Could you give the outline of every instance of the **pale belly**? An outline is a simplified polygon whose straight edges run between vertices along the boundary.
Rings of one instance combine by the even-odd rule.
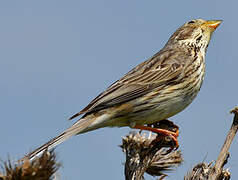
[[[169,100],[154,105],[153,108],[144,111],[132,112],[124,113],[119,116],[115,113],[106,113],[102,115],[99,116],[90,126],[80,133],[82,133],[104,127],[118,127],[129,126],[133,127],[134,125],[138,124],[142,125],[155,123],[168,118],[175,115],[183,110],[193,101],[196,96],[198,92],[197,90],[197,92],[190,95],[184,96],[183,95],[168,99]],[[113,112],[112,108],[110,111]]]
[[[141,124],[151,124],[158,121],[166,119],[175,115],[182,111],[193,101],[197,94],[198,93],[195,93],[189,96],[181,96],[173,98],[170,99],[165,102],[160,103],[156,108],[152,109],[147,112],[143,112],[143,114],[139,115],[140,119],[131,119],[133,120],[131,121],[135,120],[136,123]]]
[[[153,108],[149,108],[146,110],[131,112],[118,117],[112,117],[108,119],[106,124],[104,125],[107,126],[116,126],[120,127],[125,126],[132,126],[136,124],[140,124],[142,125],[147,124],[151,124],[168,118],[177,114],[186,108],[194,99],[198,93],[198,91],[192,94],[184,96],[183,95],[172,98],[170,98],[163,102],[158,103],[153,105]]]

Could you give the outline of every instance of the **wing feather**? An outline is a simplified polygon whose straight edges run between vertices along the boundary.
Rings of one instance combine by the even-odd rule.
[[[144,95],[150,92],[155,88],[162,86],[180,79],[179,77],[182,73],[183,65],[176,63],[178,62],[174,62],[167,64],[162,64],[158,65],[158,63],[163,62],[162,59],[157,56],[150,59],[139,65],[133,69],[120,79],[107,88],[105,91],[100,94],[93,100],[82,110],[78,113],[71,117],[70,120],[84,113],[89,113],[93,112],[113,106],[132,100],[136,98]]]

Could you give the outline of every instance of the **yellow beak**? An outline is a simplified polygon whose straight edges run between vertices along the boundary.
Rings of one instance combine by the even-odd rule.
[[[205,25],[209,27],[214,29],[214,30],[221,24],[222,20],[209,20],[205,22]]]

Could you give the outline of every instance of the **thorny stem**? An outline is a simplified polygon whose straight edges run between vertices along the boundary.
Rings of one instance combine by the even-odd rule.
[[[228,151],[233,140],[237,132],[238,128],[238,106],[231,111],[231,113],[234,113],[234,117],[233,122],[227,136],[225,141],[222,147],[219,155],[215,164],[213,168],[213,172],[210,174],[209,179],[210,180],[218,180],[221,175],[223,167],[225,164],[227,160],[228,155],[229,157],[229,153]]]

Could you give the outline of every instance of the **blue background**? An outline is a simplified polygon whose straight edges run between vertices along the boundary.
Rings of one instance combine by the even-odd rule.
[[[237,1],[209,1],[205,0],[195,1],[188,0],[180,1],[158,1],[119,0],[121,1],[106,0],[70,1],[54,0],[28,1],[23,0],[19,1],[0,1],[0,112],[1,116],[0,137],[0,159],[7,159],[8,154],[15,160],[45,142],[73,124],[66,119],[81,109],[108,86],[132,68],[145,60],[161,49],[173,32],[180,26],[187,21],[198,18],[209,19],[220,19],[224,20],[214,34],[209,47],[206,60],[206,72],[205,81],[200,93],[193,103],[185,110],[171,119],[180,126],[180,147],[185,161],[175,172],[171,173],[167,179],[181,179],[197,163],[202,161],[209,162],[216,159],[232,121],[233,116],[228,113],[238,103],[237,92],[238,87],[237,74],[238,62],[237,45],[238,39],[237,34],[238,22]],[[121,142],[121,137],[127,134],[130,130],[129,128],[105,128],[72,138],[57,148],[58,159],[63,165],[58,174],[63,179],[69,180],[84,179],[112,179],[119,180],[124,179],[123,168],[125,157],[118,146]],[[238,179],[238,145],[236,137],[231,147],[231,157],[227,166],[232,173],[232,179]],[[148,175],[146,179],[154,179]]]

